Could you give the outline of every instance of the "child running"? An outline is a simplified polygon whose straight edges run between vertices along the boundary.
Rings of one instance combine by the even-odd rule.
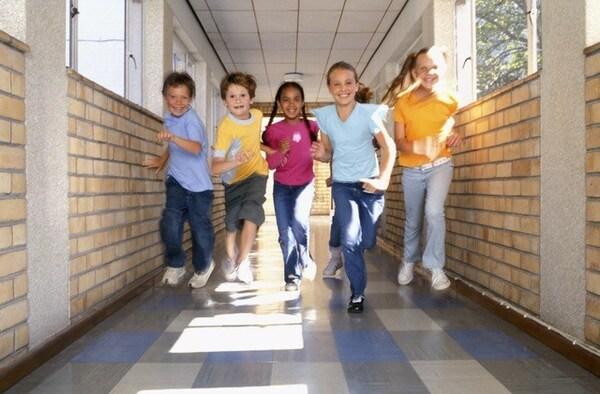
[[[167,267],[162,279],[162,283],[175,286],[185,277],[185,253],[182,248],[184,219],[188,219],[190,225],[192,238],[192,261],[195,272],[189,282],[189,287],[198,288],[205,286],[214,268],[212,257],[214,241],[214,233],[211,219],[213,198],[213,186],[208,167],[208,141],[203,123],[190,105],[195,95],[195,83],[187,73],[173,72],[166,77],[162,90],[168,112],[164,117],[164,131],[157,134],[158,140],[168,142],[168,154],[144,161],[143,166],[160,171],[168,161],[166,184],[166,204],[160,223],[160,234],[165,247],[165,258]]]
[[[262,140],[272,151],[267,157],[269,168],[274,169],[274,180],[273,197],[280,244],[284,261],[285,291],[298,291],[303,276],[312,281],[316,273],[316,266],[309,253],[309,223],[311,207],[314,194],[314,182],[313,161],[311,155],[311,143],[317,140],[318,128],[316,122],[308,120],[305,112],[303,88],[297,82],[285,82],[278,88],[269,121]],[[283,110],[284,119],[272,124],[279,107]]]
[[[407,285],[413,280],[414,263],[422,259],[424,267],[431,271],[431,281],[433,290],[444,290],[450,286],[450,282],[443,270],[445,259],[445,226],[444,205],[452,178],[453,170],[450,148],[458,145],[462,137],[451,129],[454,123],[453,117],[458,105],[456,97],[445,85],[444,75],[446,68],[445,54],[438,47],[424,48],[407,58],[402,70],[409,70],[409,74],[401,75],[393,82],[386,95],[394,104],[395,139],[400,156],[399,163],[403,168],[402,177],[406,215],[405,223],[403,260],[398,274],[399,285]],[[419,243],[424,213],[426,224],[426,236],[422,258],[419,248]],[[402,84],[410,86],[398,94],[398,86]]]
[[[262,115],[261,111],[249,108],[255,95],[256,83],[254,78],[248,74],[237,72],[226,75],[221,81],[220,92],[225,106],[229,112],[218,125],[216,141],[213,147],[212,173],[216,175],[221,175],[225,188],[226,259],[222,267],[226,280],[238,279],[248,284],[253,281],[253,274],[250,268],[249,254],[256,237],[258,228],[265,220],[263,205],[265,198],[268,166],[260,151],[261,147],[260,138]],[[235,241],[239,237],[239,244]]]
[[[347,310],[350,314],[363,312],[367,279],[363,253],[365,249],[371,248],[375,245],[377,224],[384,207],[384,192],[388,187],[396,151],[393,141],[385,129],[383,121],[388,107],[369,104],[361,104],[356,101],[356,95],[359,90],[369,89],[359,84],[356,71],[352,65],[344,62],[338,62],[331,66],[327,74],[327,84],[335,104],[314,110],[322,133],[321,142],[314,142],[311,150],[314,158],[324,162],[332,161],[333,177],[333,196],[336,208],[335,215],[341,231],[341,239],[345,270],[350,282],[352,294]],[[373,136],[381,148],[381,169],[379,168],[373,142]]]

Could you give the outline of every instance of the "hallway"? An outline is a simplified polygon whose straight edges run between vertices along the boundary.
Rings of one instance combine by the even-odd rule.
[[[183,286],[175,289],[156,287],[142,294],[12,388],[8,393],[266,393],[482,393],[587,393],[600,392],[600,382],[592,375],[452,290],[437,294],[431,292],[427,281],[419,276],[411,286],[399,287],[395,281],[397,263],[385,254],[371,252],[368,258],[369,280],[365,313],[351,316],[345,311],[350,289],[338,272],[338,278],[302,283],[302,294],[282,292],[282,268],[276,228],[271,218],[261,229],[252,258],[256,281],[252,286],[222,282],[221,273],[216,270],[206,288],[190,291]],[[311,237],[313,254],[321,271],[327,259],[328,216],[314,217]]]

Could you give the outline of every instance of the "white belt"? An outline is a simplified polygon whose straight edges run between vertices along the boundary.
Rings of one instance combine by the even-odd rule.
[[[429,163],[416,167],[416,169],[425,170],[444,164],[450,161],[450,157],[443,157],[438,159],[437,159]]]

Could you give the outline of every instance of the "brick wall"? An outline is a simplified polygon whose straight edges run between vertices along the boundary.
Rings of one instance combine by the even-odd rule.
[[[0,31],[0,361],[27,347],[29,341],[27,320],[28,316],[28,308],[27,293],[28,289],[26,247],[26,222],[25,155],[26,132],[24,127],[25,113],[25,52],[29,51],[26,45]]]
[[[587,144],[586,167],[587,202],[586,213],[586,287],[587,292],[586,301],[586,310],[585,333],[586,339],[600,346],[600,43],[587,49],[585,69],[586,81],[585,91],[586,107],[586,140]]]
[[[456,117],[456,127],[464,137],[464,143],[454,156],[454,178],[447,201],[447,260],[446,267],[456,274],[474,282],[534,314],[539,314],[539,231],[540,197],[540,120],[539,78],[537,74],[506,87],[460,110]],[[401,170],[396,166],[389,191],[386,195],[386,206],[380,227],[379,243],[383,248],[397,256],[401,257],[404,219],[404,209],[401,180]]]

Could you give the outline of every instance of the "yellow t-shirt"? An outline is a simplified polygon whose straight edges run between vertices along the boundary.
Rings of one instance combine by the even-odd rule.
[[[442,131],[442,127],[446,122],[456,111],[458,105],[458,101],[455,95],[449,92],[437,92],[428,97],[417,102],[412,92],[406,92],[400,96],[394,107],[394,121],[405,125],[405,138],[409,141],[414,141],[427,137],[439,135]],[[399,165],[406,167],[417,167],[432,161],[426,156],[412,153],[403,153],[399,155]],[[451,150],[447,147],[442,149],[438,157],[451,157]]]
[[[256,109],[250,109],[251,118],[247,120],[240,120],[235,118],[229,114],[222,119],[217,129],[217,133],[216,140],[213,146],[214,156],[216,158],[230,159],[237,151],[247,151],[253,154],[252,158],[247,162],[221,175],[224,183],[230,184],[238,182],[245,179],[254,174],[264,175],[268,176],[268,166],[266,161],[261,154],[260,145],[261,142],[262,112]]]

